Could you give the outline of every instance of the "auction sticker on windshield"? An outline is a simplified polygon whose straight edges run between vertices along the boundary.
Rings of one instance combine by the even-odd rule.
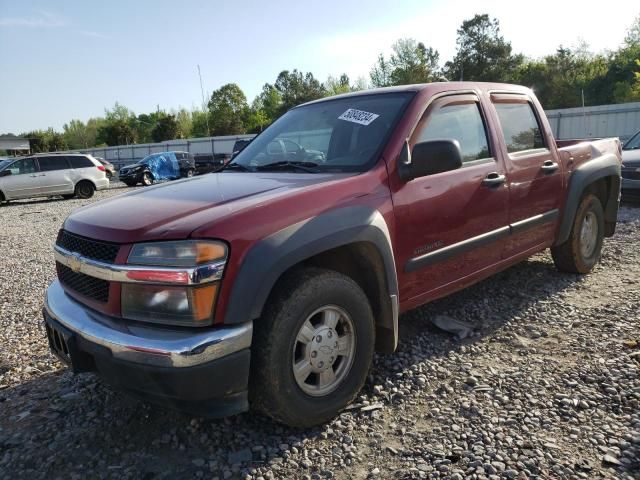
[[[368,125],[374,121],[380,115],[369,112],[359,110],[351,108],[347,110],[337,118],[339,119],[363,125]]]

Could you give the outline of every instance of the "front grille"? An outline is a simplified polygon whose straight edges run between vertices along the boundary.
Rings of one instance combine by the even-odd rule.
[[[109,299],[109,282],[107,281],[72,271],[70,268],[56,261],[56,268],[58,277],[60,281],[65,287],[86,297],[103,303],[107,303]]]
[[[630,168],[622,169],[622,178],[634,180],[640,180],[640,173],[639,168],[633,167],[635,168]]]
[[[60,230],[55,244],[69,251],[78,253],[84,257],[112,264],[115,260],[119,250],[119,244],[98,241],[82,237],[68,232],[64,230]]]

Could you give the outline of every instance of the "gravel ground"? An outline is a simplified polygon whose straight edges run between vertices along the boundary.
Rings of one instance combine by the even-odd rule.
[[[547,253],[539,255],[469,289],[404,315],[401,321],[401,344],[396,355],[376,356],[369,380],[357,401],[331,423],[312,430],[287,429],[253,413],[216,421],[205,421],[152,407],[111,390],[92,375],[73,376],[49,354],[40,315],[43,293],[55,274],[51,247],[64,217],[76,207],[123,191],[114,188],[88,200],[43,200],[16,202],[0,208],[2,257],[0,286],[0,478],[296,478],[313,479],[336,478],[640,478],[640,224],[640,207],[622,207],[617,235],[605,242],[603,261],[589,277],[557,273]],[[462,341],[431,326],[429,319],[440,315],[474,323],[476,332]]]

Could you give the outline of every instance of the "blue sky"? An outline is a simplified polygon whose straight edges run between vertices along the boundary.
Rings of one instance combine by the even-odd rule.
[[[200,64],[206,93],[226,83],[237,82],[251,101],[265,82],[273,82],[280,70],[296,68],[314,73],[322,82],[331,74],[347,73],[351,78],[366,77],[379,52],[387,52],[395,39],[410,36],[440,51],[443,62],[455,53],[456,30],[464,19],[486,12],[500,20],[502,32],[516,50],[535,57],[553,52],[560,43],[571,47],[583,38],[595,50],[614,49],[622,42],[626,28],[640,11],[631,11],[627,0],[611,0],[594,8],[582,3],[539,1],[529,10],[520,2],[457,0],[437,2],[427,0],[365,1],[325,0],[321,2],[292,0],[214,2],[189,0],[175,1],[64,1],[0,0],[0,133],[51,127],[58,129],[74,117],[83,120],[100,115],[117,101],[139,113],[160,109],[195,108],[202,104],[196,64]]]

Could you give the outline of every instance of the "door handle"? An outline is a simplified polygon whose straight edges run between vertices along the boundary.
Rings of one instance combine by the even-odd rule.
[[[545,173],[549,174],[555,172],[559,167],[558,163],[555,162],[551,160],[548,160],[543,163],[541,170]]]
[[[485,177],[482,182],[483,185],[489,187],[496,187],[502,184],[506,181],[506,177],[504,174],[500,174],[496,172],[492,172]]]

